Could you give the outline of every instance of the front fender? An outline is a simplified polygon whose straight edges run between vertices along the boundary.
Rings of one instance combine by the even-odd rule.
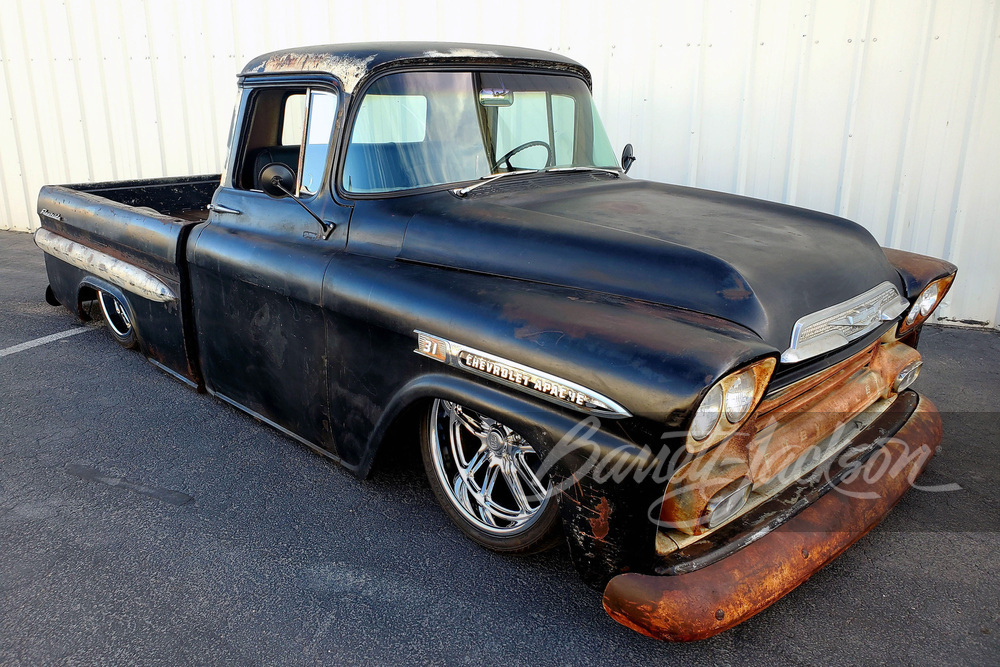
[[[381,412],[396,393],[414,378],[425,373],[442,371],[443,364],[416,354],[417,330],[556,376],[614,400],[636,418],[659,425],[674,429],[683,428],[691,409],[709,385],[734,368],[777,352],[749,330],[718,318],[633,299],[421,265],[345,255],[332,261],[324,280],[324,304],[332,324],[327,348],[338,372],[331,386],[333,395],[351,390],[350,402],[370,413]],[[356,369],[363,369],[368,376],[355,379]],[[380,415],[370,414],[372,427]]]
[[[408,407],[435,397],[452,400],[501,420],[531,440],[545,456],[590,415],[417,353],[417,330],[547,373],[599,393],[623,405],[633,417],[618,419],[603,417],[584,445],[561,452],[554,474],[574,479],[561,496],[560,505],[574,560],[586,580],[598,586],[614,573],[639,567],[637,554],[650,554],[656,527],[645,517],[651,503],[662,496],[662,485],[650,483],[649,477],[626,474],[624,482],[600,484],[589,471],[574,475],[593,458],[623,472],[655,469],[660,456],[669,456],[681,439],[671,437],[684,428],[695,403],[714,381],[737,366],[777,352],[751,332],[724,320],[636,300],[423,265],[344,254],[333,259],[324,279],[331,422],[336,425],[338,457],[358,475],[367,475],[390,427]]]
[[[364,476],[370,472],[377,448],[397,418],[414,405],[436,398],[456,402],[504,423],[529,440],[543,459],[552,452],[560,456],[556,466],[562,475],[570,475],[584,468],[591,458],[622,460],[623,465],[646,466],[652,462],[652,452],[620,435],[603,429],[600,418],[570,412],[490,384],[479,378],[440,373],[428,373],[412,379],[393,396],[371,433],[372,446],[358,470]],[[578,438],[575,448],[566,438]]]
[[[902,278],[906,289],[906,297],[911,300],[915,299],[926,286],[935,280],[952,274],[957,271],[957,267],[953,264],[944,260],[897,249],[883,248],[886,257]]]
[[[438,398],[457,402],[505,423],[531,442],[558,491],[557,499],[566,539],[576,568],[587,583],[599,589],[614,575],[624,571],[642,569],[651,556],[656,527],[646,516],[647,508],[662,497],[662,485],[643,483],[642,470],[650,474],[666,465],[656,457],[663,451],[638,446],[617,429],[613,420],[574,414],[553,405],[538,402],[504,388],[492,386],[478,378],[429,372],[409,382],[393,398],[373,432],[372,439],[381,442],[393,422],[408,408]],[[376,447],[372,447],[367,458],[356,472],[366,475],[371,467]],[[596,481],[613,471],[620,473],[615,480]]]

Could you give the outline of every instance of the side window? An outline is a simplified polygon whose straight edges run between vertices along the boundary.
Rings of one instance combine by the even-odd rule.
[[[323,188],[323,179],[334,126],[336,118],[338,98],[332,93],[325,91],[311,91],[309,98],[309,112],[308,131],[306,135],[301,180],[300,192],[311,195],[317,194]]]
[[[302,141],[306,108],[306,95],[302,93],[294,93],[285,98],[282,123],[280,144],[284,146],[299,146]]]
[[[267,165],[276,162],[287,166],[296,177],[296,192],[312,195],[321,191],[337,110],[338,96],[326,90],[263,88],[252,92],[245,118],[237,162],[232,184],[235,188],[247,190],[261,190],[260,174]]]

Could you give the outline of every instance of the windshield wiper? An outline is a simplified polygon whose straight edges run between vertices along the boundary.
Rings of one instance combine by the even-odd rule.
[[[588,166],[573,166],[569,167],[552,167],[544,169],[526,169],[507,172],[503,172],[482,177],[478,182],[466,187],[452,190],[455,195],[463,197],[473,190],[479,187],[508,176],[522,174],[545,173],[574,172],[599,172],[611,174],[617,178],[621,176],[621,170]]]
[[[545,173],[564,172],[571,172],[594,171],[611,174],[617,177],[621,177],[621,171],[616,169],[603,168],[590,166],[572,166],[568,167],[551,167],[544,170]]]
[[[487,184],[504,177],[520,174],[540,173],[538,169],[526,169],[524,170],[518,170],[507,172],[503,172],[482,177],[478,182],[466,187],[452,190],[455,195],[463,197],[473,190],[483,185]]]

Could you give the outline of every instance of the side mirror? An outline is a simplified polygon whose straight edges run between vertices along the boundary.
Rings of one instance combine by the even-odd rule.
[[[624,148],[621,157],[621,166],[624,172],[627,174],[630,168],[636,159],[633,154],[633,148],[631,143],[627,143]]]
[[[263,192],[272,198],[279,199],[289,196],[294,197],[292,190],[295,178],[292,172],[286,165],[276,162],[271,162],[262,169],[259,180],[260,185]]]

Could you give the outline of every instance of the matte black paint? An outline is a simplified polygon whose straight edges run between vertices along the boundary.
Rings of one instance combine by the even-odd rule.
[[[826,214],[720,193],[604,175],[552,174],[534,178],[554,181],[549,187],[523,188],[509,180],[495,183],[489,192],[475,191],[462,200],[443,192],[420,201],[407,227],[401,258],[554,284],[567,285],[705,313],[727,319],[753,331],[776,350],[787,348],[794,323],[800,317],[851,298],[887,280],[903,286],[872,235],[858,225]]]
[[[39,193],[38,210],[46,209],[61,215],[62,221],[39,215],[43,228],[132,264],[160,277],[183,300],[187,285],[183,277],[185,241],[191,228],[207,216],[205,208],[219,182],[219,175],[61,186],[44,186]],[[187,303],[156,303],[131,294],[119,292],[117,297],[133,311],[133,321],[142,353],[197,385],[201,379],[198,361],[193,342],[193,329]],[[46,255],[45,260],[54,297],[82,317],[88,316],[79,308],[80,291],[88,275],[83,271]]]
[[[546,371],[610,396],[635,416],[624,420],[605,419],[590,441],[595,450],[644,467],[657,465],[654,452],[676,450],[696,402],[724,373],[786,348],[793,321],[890,279],[914,297],[927,273],[897,272],[869,233],[844,219],[762,201],[605,175],[565,173],[510,178],[457,198],[446,186],[405,196],[348,200],[330,188],[305,201],[312,211],[337,227],[327,241],[317,237],[317,222],[293,201],[233,188],[216,176],[42,188],[37,206],[62,215],[62,222],[39,216],[44,228],[121,258],[161,277],[181,298],[181,303],[157,304],[119,292],[132,312],[142,352],[168,369],[287,430],[365,477],[391,424],[410,407],[432,397],[450,398],[506,422],[545,454],[585,416],[467,374],[414,353],[416,328]],[[598,587],[617,572],[650,569],[655,528],[645,513],[664,489],[650,482],[603,485],[586,476],[559,499],[573,560],[588,582]],[[433,45],[376,46],[342,52],[368,58],[367,80],[395,67],[433,63]],[[89,278],[81,270],[46,256],[53,297],[74,310]],[[498,61],[505,67],[547,67],[591,79],[584,68],[559,56],[505,49]],[[774,387],[820,369],[867,346],[881,330],[835,353],[792,367],[778,367]],[[330,74],[254,74],[269,55],[249,63],[241,80],[244,87],[289,80],[331,83]],[[342,144],[337,135],[355,104],[343,95],[328,176],[334,174]],[[555,477],[572,475],[589,449],[563,459]],[[209,199],[239,214],[206,213]],[[454,56],[442,64],[461,65]]]

